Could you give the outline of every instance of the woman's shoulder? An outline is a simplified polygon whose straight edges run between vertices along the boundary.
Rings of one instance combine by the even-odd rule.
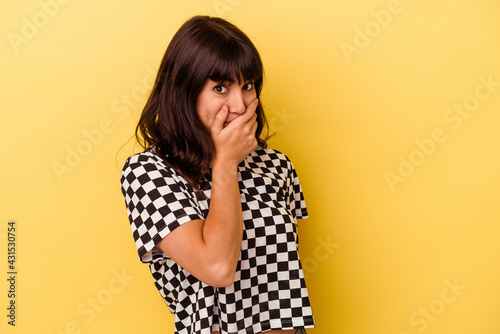
[[[257,147],[254,151],[251,152],[250,156],[253,160],[274,162],[280,164],[283,162],[291,163],[291,162],[287,155],[280,151],[272,148],[267,147],[265,148],[261,147]]]
[[[247,166],[254,168],[255,167],[260,168],[262,167],[269,168],[283,174],[287,175],[295,170],[293,164],[289,158],[286,154],[276,149],[270,148],[257,147],[247,158]]]
[[[154,163],[163,163],[162,159],[160,157],[153,153],[148,151],[142,151],[144,152],[137,153],[127,158],[125,165],[130,164],[139,163],[137,164]]]
[[[122,174],[127,174],[132,172],[136,175],[137,171],[148,172],[155,170],[159,170],[164,171],[171,173],[172,172],[171,168],[163,161],[161,157],[149,151],[145,151],[140,153],[135,154],[127,158],[122,168]]]
[[[147,184],[148,189],[164,186],[183,191],[193,191],[188,182],[159,156],[149,151],[145,151],[131,156],[126,160],[121,172],[120,182],[125,190],[129,187],[134,187],[136,188]]]

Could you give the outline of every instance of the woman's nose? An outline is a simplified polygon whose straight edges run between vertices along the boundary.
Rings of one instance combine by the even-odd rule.
[[[240,92],[233,92],[230,96],[229,98],[228,105],[229,112],[232,113],[241,114],[245,111],[246,107],[244,103],[243,96]]]

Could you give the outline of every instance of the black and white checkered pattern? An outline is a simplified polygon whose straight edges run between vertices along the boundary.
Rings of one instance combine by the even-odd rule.
[[[252,334],[274,329],[310,328],[315,325],[298,253],[297,219],[307,218],[307,212],[300,184],[293,165],[285,155],[275,150],[258,148],[249,155],[238,167],[238,175],[244,222],[244,231],[241,252],[233,285],[223,288],[214,288],[201,282],[170,259],[155,245],[171,231],[180,225],[195,219],[205,219],[208,213],[211,183],[209,174],[203,190],[208,199],[196,194],[188,183],[157,156],[148,151],[129,157],[122,170],[121,183],[133,235],[141,262],[149,264],[157,288],[175,318],[175,334],[209,334],[218,329],[221,333],[240,334]]]

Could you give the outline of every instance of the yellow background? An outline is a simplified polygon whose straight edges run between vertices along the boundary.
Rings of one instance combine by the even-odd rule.
[[[140,150],[131,138],[148,89],[170,39],[184,21],[195,14],[221,15],[234,23],[250,36],[263,57],[267,78],[262,100],[276,134],[269,145],[288,154],[298,170],[311,217],[300,224],[300,249],[317,326],[308,333],[375,334],[500,334],[500,154],[500,61],[499,1],[458,0],[270,1],[228,0],[188,1],[25,1],[3,0],[0,6],[1,116],[1,192],[0,196],[1,332],[16,333],[172,333],[173,319],[153,284],[147,267],[138,261],[119,185],[119,172],[126,157]],[[7,221],[17,221],[17,327],[7,325]]]

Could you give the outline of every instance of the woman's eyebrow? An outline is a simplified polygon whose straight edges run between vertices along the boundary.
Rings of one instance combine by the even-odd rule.
[[[224,78],[220,78],[208,77],[208,79],[218,84],[228,84],[230,85],[235,82],[234,81],[233,79]]]

